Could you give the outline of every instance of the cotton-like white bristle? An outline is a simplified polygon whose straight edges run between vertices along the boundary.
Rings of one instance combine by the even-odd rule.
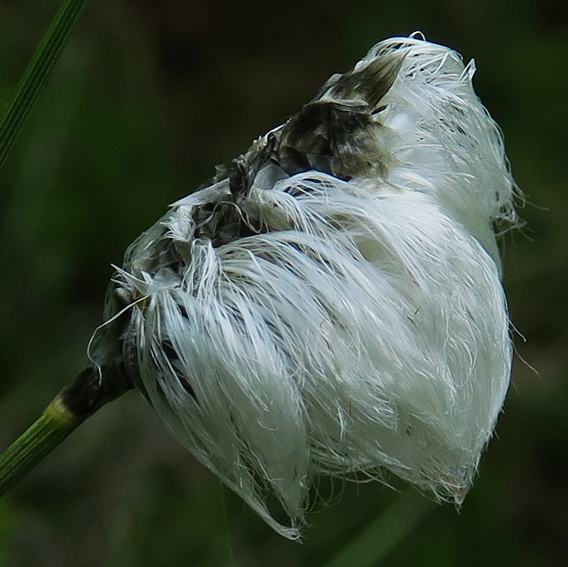
[[[438,498],[461,502],[472,482],[482,449],[490,438],[508,386],[511,357],[508,321],[493,223],[514,220],[512,201],[514,190],[498,128],[479,101],[471,85],[473,65],[464,66],[455,51],[414,38],[380,42],[350,73],[332,78],[315,99],[287,123],[258,140],[248,153],[220,173],[211,185],[174,204],[168,214],[132,245],[112,284],[107,313],[109,318],[125,307],[117,349],[126,370],[176,438],[282,535],[297,539],[304,521],[310,486],[316,474],[349,478],[357,473],[379,478],[385,468]],[[273,494],[290,520],[288,527],[277,522],[267,504],[267,494]],[[95,357],[108,347],[108,339],[101,340]]]
[[[461,57],[455,51],[417,39],[399,40],[394,39],[378,44],[359,65],[364,65],[366,60],[384,56],[394,50],[408,50],[403,66],[392,89],[382,101],[386,107],[381,123],[395,133],[391,150],[395,164],[389,172],[389,182],[404,189],[428,193],[453,217],[477,238],[498,263],[498,255],[491,223],[501,219],[506,225],[516,219],[512,202],[515,185],[510,173],[501,132],[475,94],[472,83],[475,66],[473,61],[464,67]]]

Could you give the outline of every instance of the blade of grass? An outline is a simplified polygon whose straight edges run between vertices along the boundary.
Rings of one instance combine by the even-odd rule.
[[[0,125],[0,170],[6,160],[12,147],[37,99],[42,87],[48,78],[75,24],[82,12],[88,0],[65,0],[61,5],[20,80],[14,96]]]
[[[395,499],[390,506],[349,543],[328,563],[327,567],[372,567],[406,537],[410,532],[433,508],[433,503],[422,496],[413,489],[409,489]]]

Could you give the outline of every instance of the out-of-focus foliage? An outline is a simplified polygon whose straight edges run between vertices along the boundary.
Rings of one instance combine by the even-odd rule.
[[[450,45],[477,62],[476,89],[503,129],[515,177],[529,199],[520,212],[527,227],[505,239],[505,277],[513,323],[526,340],[516,334],[518,352],[511,391],[495,437],[483,459],[478,480],[459,514],[449,506],[438,507],[373,484],[320,487],[324,496],[343,496],[340,502],[313,514],[304,546],[280,538],[172,440],[142,398],[133,392],[107,407],[81,427],[21,485],[0,502],[0,566],[31,567],[297,566],[369,566],[562,566],[568,555],[568,419],[565,407],[568,396],[568,294],[568,215],[567,104],[568,5],[561,0],[412,0],[384,1],[292,0],[280,4],[257,0],[92,0],[0,178],[0,317],[0,443],[3,448],[37,417],[54,395],[83,367],[90,332],[101,322],[101,307],[112,263],[119,263],[127,244],[165,212],[167,204],[191,191],[214,172],[213,166],[237,156],[255,138],[296,111],[332,72],[347,70],[377,40],[421,29],[430,40]],[[0,103],[3,107],[58,4],[57,0],[0,0]]]

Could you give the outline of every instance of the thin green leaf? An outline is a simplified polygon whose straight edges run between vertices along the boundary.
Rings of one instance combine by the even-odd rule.
[[[409,489],[395,499],[389,507],[375,520],[368,525],[363,531],[341,550],[326,567],[372,567],[406,537],[418,523],[432,510],[433,504],[413,489]]]
[[[88,0],[65,0],[54,17],[49,27],[20,80],[13,99],[0,125],[0,168],[2,167],[29,114],[37,99],[42,87],[48,79],[59,56],[69,37],[70,33],[83,10]]]

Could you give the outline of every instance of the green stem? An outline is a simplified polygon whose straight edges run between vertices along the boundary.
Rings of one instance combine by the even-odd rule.
[[[84,419],[71,413],[63,403],[62,395],[60,393],[51,403],[39,419],[0,456],[0,496],[16,484],[67,437],[70,433],[76,429]]]
[[[63,389],[47,408],[39,419],[10,446],[4,453],[0,454],[0,497],[7,491],[18,483],[41,461],[50,453],[82,423],[107,403],[116,399],[133,387],[121,372],[122,367],[111,364],[102,368],[98,366],[89,366],[80,373],[70,385]]]
[[[42,87],[50,75],[57,59],[66,43],[75,24],[88,0],[65,0],[59,8],[41,42],[38,46],[18,85],[13,99],[0,125],[0,168],[2,167],[36,100]]]

